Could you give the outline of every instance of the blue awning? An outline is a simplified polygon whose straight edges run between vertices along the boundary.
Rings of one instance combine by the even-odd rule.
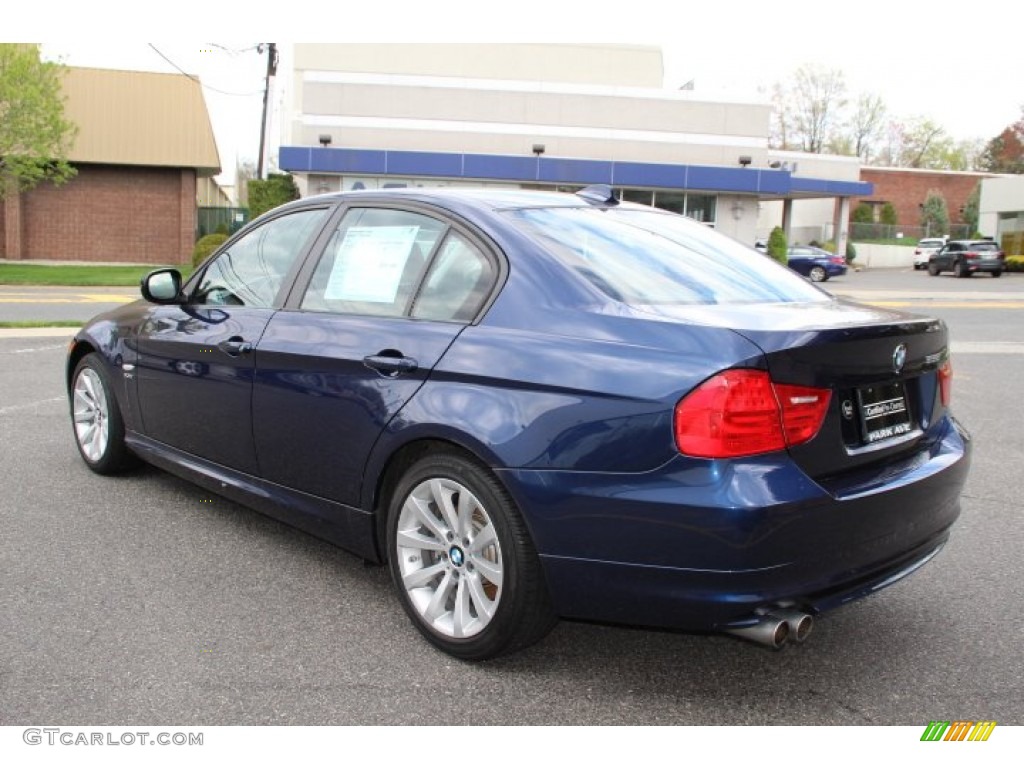
[[[318,147],[282,146],[279,152],[279,168],[289,172],[331,174],[375,175],[575,185],[605,183],[617,186],[754,195],[764,198],[864,197],[873,194],[873,184],[793,176],[788,170],[592,160],[541,156],[537,157],[481,154]]]

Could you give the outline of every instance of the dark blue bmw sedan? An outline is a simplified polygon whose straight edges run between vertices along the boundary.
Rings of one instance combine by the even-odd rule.
[[[280,207],[240,231],[183,283],[177,270],[157,270],[142,282],[142,300],[93,319],[74,339],[66,366],[75,441],[89,469],[116,474],[141,459],[390,567],[398,594],[415,627],[434,645],[459,658],[485,660],[540,640],[560,617],[735,634],[775,647],[805,638],[817,614],[890,585],[932,559],[949,537],[969,465],[969,438],[950,413],[951,378],[947,330],[942,321],[836,300],[788,269],[688,218],[616,201],[606,186],[570,195],[521,191],[390,190],[314,197]]]

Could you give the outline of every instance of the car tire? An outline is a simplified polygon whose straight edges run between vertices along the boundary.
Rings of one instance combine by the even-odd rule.
[[[937,265],[930,262],[927,267],[928,274],[931,276],[938,276],[940,271]]]
[[[126,446],[124,421],[106,367],[101,356],[96,353],[89,353],[80,360],[73,373],[70,392],[72,423],[76,445],[87,466],[93,471],[102,475],[116,474],[137,465],[139,461]]]
[[[506,489],[486,468],[455,453],[440,453],[421,458],[405,471],[390,498],[387,527],[387,551],[392,577],[403,607],[420,633],[437,648],[459,659],[477,661],[512,653],[538,641],[547,634],[557,621],[544,578],[540,561],[520,513]]]
[[[991,272],[992,277],[995,278],[1001,277],[1002,273],[1002,270],[995,270]]]
[[[815,266],[810,269],[808,276],[812,282],[822,282],[827,280],[828,276],[826,271],[823,267]]]
[[[954,273],[957,278],[966,278],[971,276],[971,274],[966,268],[962,261],[957,261],[954,265]]]

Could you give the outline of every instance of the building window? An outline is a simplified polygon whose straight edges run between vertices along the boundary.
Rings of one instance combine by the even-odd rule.
[[[713,195],[699,194],[688,194],[686,204],[685,214],[690,217],[698,221],[709,224],[715,224],[716,218],[717,196]]]
[[[659,191],[655,193],[654,205],[656,207],[676,213],[681,214],[685,213],[686,203],[686,194],[678,192]]]
[[[619,189],[621,201],[636,203],[651,206],[653,203],[653,192],[649,190],[629,189]]]

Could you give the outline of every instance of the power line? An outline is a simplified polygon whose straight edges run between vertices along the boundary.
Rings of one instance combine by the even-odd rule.
[[[224,95],[241,97],[245,97],[257,95],[262,92],[258,91],[244,93],[225,91],[206,84],[202,82],[195,76],[185,71],[158,49],[152,43],[148,43],[149,47],[180,73],[197,83],[203,88]]]

